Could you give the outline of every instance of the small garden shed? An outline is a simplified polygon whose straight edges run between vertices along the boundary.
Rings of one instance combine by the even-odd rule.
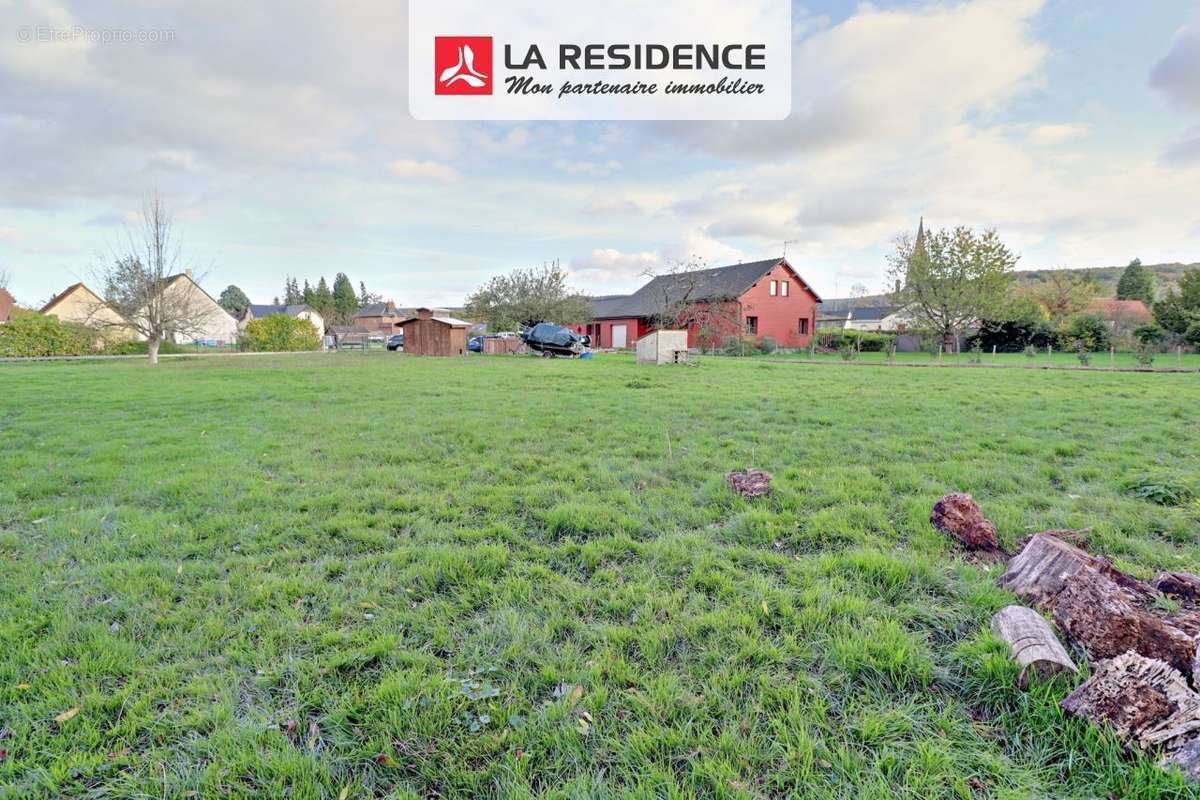
[[[682,363],[687,361],[688,350],[687,339],[689,333],[685,330],[656,330],[639,339],[636,343],[637,363],[642,364],[665,364]]]
[[[406,354],[424,356],[438,356],[442,357],[466,355],[466,334],[472,323],[450,317],[434,316],[432,310],[425,308],[418,308],[416,316],[397,322],[395,327],[404,333],[404,350]]]

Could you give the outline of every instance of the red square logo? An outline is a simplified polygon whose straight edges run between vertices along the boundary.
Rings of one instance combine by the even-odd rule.
[[[493,37],[471,36],[437,36],[435,40],[435,95],[491,95],[493,83]]]

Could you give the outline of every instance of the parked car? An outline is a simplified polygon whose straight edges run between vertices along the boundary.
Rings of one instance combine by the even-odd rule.
[[[483,353],[483,344],[484,336],[472,336],[467,343],[467,348],[469,352]]]
[[[404,333],[398,333],[388,337],[386,345],[388,351],[396,351],[403,350],[404,340]]]

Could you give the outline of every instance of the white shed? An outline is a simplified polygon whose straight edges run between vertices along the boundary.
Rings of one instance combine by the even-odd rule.
[[[656,330],[639,339],[636,343],[637,363],[642,364],[669,364],[686,362],[688,353],[688,334],[686,330]]]

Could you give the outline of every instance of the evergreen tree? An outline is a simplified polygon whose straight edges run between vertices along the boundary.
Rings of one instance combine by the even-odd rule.
[[[1117,299],[1124,300],[1140,300],[1148,306],[1153,305],[1155,294],[1155,275],[1144,267],[1139,259],[1133,259],[1124,271],[1118,283],[1117,290]]]
[[[336,276],[333,284],[332,299],[335,315],[341,324],[348,324],[358,307],[358,299],[351,281],[345,274],[339,272]]]
[[[250,304],[249,298],[246,295],[240,288],[234,285],[230,285],[220,295],[218,302],[221,307],[234,316],[240,316]]]
[[[299,288],[297,280],[293,277],[288,277],[285,283],[284,304],[289,305],[300,304],[303,300]]]
[[[335,309],[333,295],[325,278],[322,276],[319,280],[317,287],[313,292],[313,302],[309,304],[315,307],[322,317],[331,318],[335,313]]]
[[[301,302],[315,308],[316,307],[315,294],[307,279],[304,282],[304,287],[301,296]]]
[[[360,308],[364,307],[370,304],[370,297],[365,286],[365,282],[360,280],[358,304]]]

